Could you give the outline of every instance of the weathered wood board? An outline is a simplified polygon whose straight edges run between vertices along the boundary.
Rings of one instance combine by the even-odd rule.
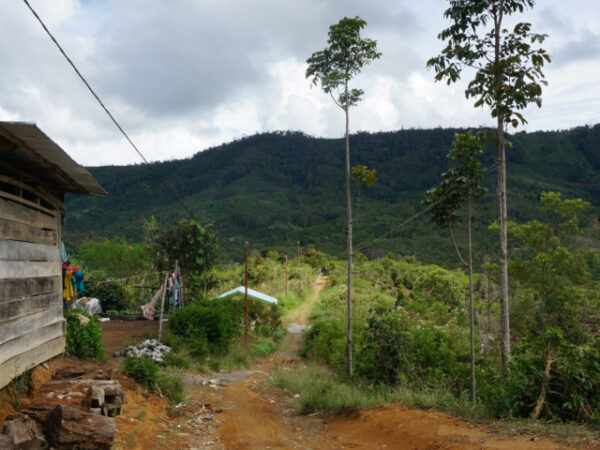
[[[57,322],[63,320],[62,303],[56,303],[47,309],[30,314],[24,315],[2,322],[0,326],[0,346],[8,341],[27,335],[33,330],[42,328]],[[0,361],[4,358],[0,354]]]
[[[19,299],[30,298],[40,295],[54,293],[62,296],[62,280],[61,275],[47,277],[0,279],[0,303],[7,301]]]
[[[27,298],[19,299],[15,299],[3,302],[0,302],[0,328],[4,326],[4,321],[12,320],[27,315],[51,309],[51,308],[62,305],[62,295],[55,293],[44,294]]]
[[[10,240],[4,239],[0,239],[0,260],[13,261],[60,261],[60,248],[55,245],[36,244],[27,242]]]
[[[42,229],[34,226],[0,218],[0,238],[21,241],[43,244],[57,245],[57,231]]]
[[[64,352],[65,346],[65,338],[63,334],[45,342],[34,348],[30,348],[19,354],[5,361],[0,363],[0,386],[4,386],[9,383],[12,378],[27,369],[60,354]]]
[[[31,328],[29,332],[23,335],[3,343],[0,348],[0,361],[7,361],[22,354],[30,349],[36,348],[47,342],[59,337],[64,338],[64,319],[60,317],[50,324],[39,328]],[[41,359],[38,363],[52,357],[48,355],[45,359]]]
[[[27,207],[14,201],[8,200],[0,197],[0,218],[23,224],[34,226],[40,228],[51,229],[56,230],[58,224],[55,216],[50,215],[29,207]]]
[[[0,278],[26,278],[41,277],[62,276],[61,262],[59,260],[53,261],[6,261],[0,260]]]

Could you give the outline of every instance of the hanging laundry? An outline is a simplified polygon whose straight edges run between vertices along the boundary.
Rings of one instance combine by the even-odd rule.
[[[82,270],[78,270],[73,273],[72,284],[73,282],[73,288],[77,295],[78,296],[79,296],[85,292],[84,283],[83,284],[84,278],[84,274],[80,271]]]
[[[143,317],[149,320],[154,320],[154,309],[158,300],[162,294],[162,293],[166,286],[163,285],[149,303],[141,306],[142,312]]]
[[[74,295],[72,279],[73,275],[73,272],[67,271],[66,270],[65,276],[65,280],[63,292],[63,300],[67,301],[68,302],[71,300]]]
[[[172,291],[171,300],[171,304],[175,307],[179,307],[180,305],[180,288],[179,281],[176,277],[174,281],[174,286]]]
[[[66,251],[64,244],[65,243],[61,241],[61,254],[62,262],[63,264],[67,263],[68,259]]]

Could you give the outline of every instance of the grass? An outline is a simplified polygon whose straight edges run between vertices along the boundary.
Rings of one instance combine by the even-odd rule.
[[[251,346],[251,354],[255,357],[263,358],[267,356],[275,351],[277,347],[276,343],[272,340],[267,338],[260,338],[256,343]]]
[[[600,429],[589,425],[583,425],[575,423],[555,423],[529,419],[515,419],[513,420],[501,420],[493,422],[490,425],[493,431],[510,436],[526,434],[527,435],[544,435],[565,444],[582,447],[598,446],[600,443]]]
[[[242,343],[241,342],[233,345],[227,353],[223,355],[215,356],[208,358],[197,368],[202,372],[218,371],[222,370],[229,372],[243,367],[246,368],[250,366],[252,362],[252,358]]]
[[[31,367],[25,371],[21,374],[13,378],[6,388],[10,399],[10,403],[13,408],[18,409],[20,405],[22,398],[29,393],[32,383],[32,369]]]
[[[565,444],[587,447],[600,444],[600,429],[593,426],[570,423],[555,423],[529,419],[493,420],[490,411],[480,403],[471,403],[467,395],[457,398],[442,388],[431,388],[419,390],[413,390],[407,387],[390,388],[386,386],[367,386],[351,383],[341,377],[337,376],[324,366],[310,365],[303,368],[299,367],[292,371],[281,367],[275,369],[268,384],[273,387],[285,389],[293,396],[289,403],[299,414],[317,414],[328,416],[345,413],[357,409],[367,409],[385,405],[394,402],[402,403],[418,409],[443,411],[456,417],[479,423],[484,422],[491,426],[493,431],[505,435],[543,435]]]
[[[133,448],[136,446],[137,440],[137,428],[130,433],[125,436],[124,441],[125,445],[129,448]]]

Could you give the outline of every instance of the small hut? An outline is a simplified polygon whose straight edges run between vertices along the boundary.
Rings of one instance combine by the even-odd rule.
[[[86,169],[75,162],[34,124],[17,122],[0,122],[0,388],[9,383],[12,378],[28,369],[64,352],[65,346],[65,325],[62,312],[62,289],[61,246],[62,226],[65,208],[63,202],[65,192],[91,195],[106,196],[105,192]]]

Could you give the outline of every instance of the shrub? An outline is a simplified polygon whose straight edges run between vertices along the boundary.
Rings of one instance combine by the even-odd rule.
[[[193,356],[204,357],[210,352],[216,354],[225,353],[229,348],[234,338],[240,335],[240,325],[242,314],[239,304],[231,300],[225,300],[197,302],[188,305],[182,309],[175,311],[169,319],[168,326],[171,333],[184,339],[185,345],[191,348]]]
[[[524,339],[520,345],[514,349],[508,376],[503,379],[496,377],[488,377],[483,392],[498,414],[506,414],[510,411],[515,415],[523,417],[531,416],[540,400],[539,417],[600,423],[600,341],[596,340],[592,344],[577,346],[566,341],[561,331],[555,327],[547,330],[542,337],[531,340]]]
[[[177,368],[186,369],[190,368],[191,364],[189,359],[183,356],[177,354],[171,351],[165,354],[163,358],[162,364],[167,367],[172,367]]]
[[[184,385],[181,379],[177,377],[165,374],[158,374],[156,381],[156,387],[168,400],[172,405],[175,405],[183,402],[185,399]]]
[[[320,361],[327,363],[336,369],[340,370],[345,367],[346,349],[346,334],[345,323],[338,321],[321,319],[315,322],[312,327],[304,336],[304,345],[301,354],[305,357],[312,357]]]
[[[139,358],[131,356],[125,359],[125,360],[121,367],[122,371],[133,379],[138,383],[150,389],[155,388],[158,376],[158,364],[151,358],[146,356],[146,357]]]
[[[83,313],[72,311],[65,311],[64,315],[66,320],[66,343],[65,354],[72,355],[81,358],[89,357],[92,358],[105,358],[106,352],[102,340],[102,331],[98,324],[96,319],[88,316]],[[83,324],[81,318],[84,317],[89,318],[89,323]]]
[[[92,297],[99,298],[103,311],[113,310],[120,311],[128,308],[127,296],[127,292],[123,285],[114,281],[99,281],[96,285],[93,280],[86,284],[86,295]]]
[[[270,354],[276,350],[276,345],[274,341],[270,339],[264,338],[260,338],[257,343],[253,344],[251,347],[251,352],[253,356],[258,357],[264,357]]]
[[[30,392],[32,385],[32,368],[26,369],[26,371],[19,375],[14,377],[11,381],[7,386],[6,389],[10,399],[10,403],[13,408],[18,409],[20,405],[22,397]]]
[[[171,404],[177,404],[183,402],[184,398],[184,388],[183,383],[179,378],[165,374],[159,374],[158,365],[152,358],[148,357],[136,358],[138,357],[127,357],[120,369],[127,375],[146,388],[159,391],[168,399]]]

